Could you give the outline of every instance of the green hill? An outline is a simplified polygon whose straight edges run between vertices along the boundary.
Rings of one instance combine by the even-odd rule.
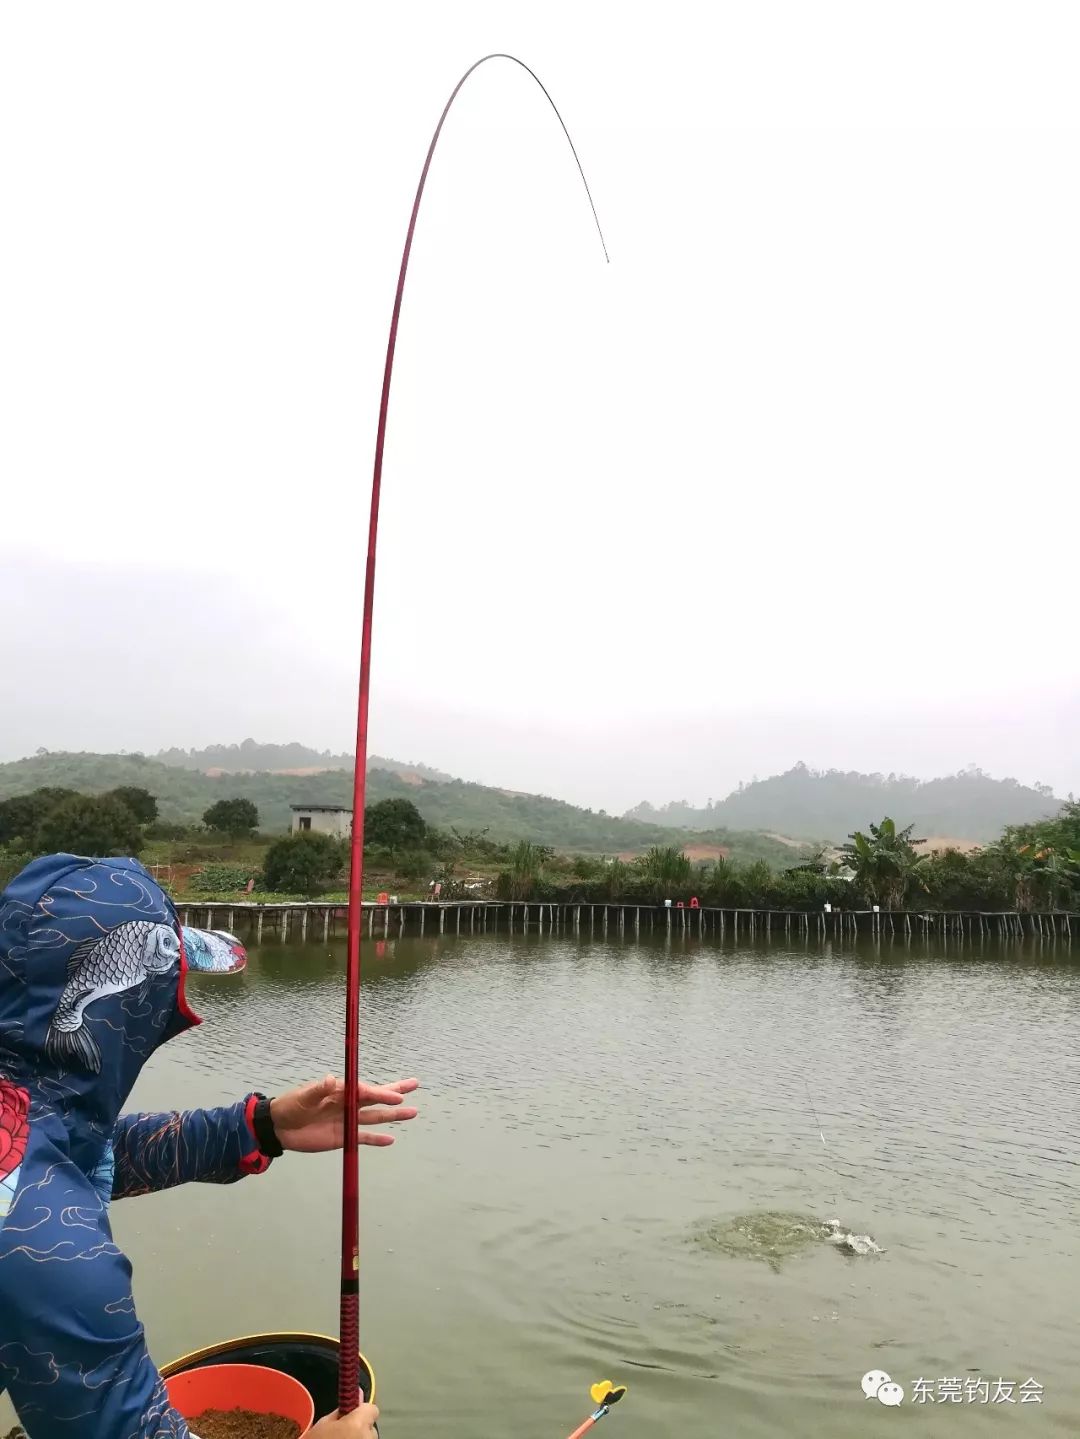
[[[913,823],[920,836],[990,842],[1008,825],[1027,823],[1055,815],[1062,804],[1046,786],[1027,787],[1010,778],[998,780],[973,767],[951,776],[925,781],[904,776],[811,770],[800,764],[782,774],[741,787],[725,799],[696,809],[682,800],[657,808],[642,802],[624,817],[681,830],[710,830],[718,826],[777,832],[810,840],[840,841],[857,828],[864,828],[869,820],[887,814],[901,827]]]
[[[779,869],[797,862],[802,856],[799,848],[764,835],[731,831],[722,827],[689,834],[660,823],[643,823],[581,808],[543,796],[518,794],[459,780],[439,781],[420,779],[417,766],[401,766],[399,771],[378,767],[392,762],[374,760],[369,768],[368,801],[403,796],[411,800],[430,824],[465,831],[487,831],[490,839],[503,843],[526,839],[563,851],[597,854],[628,853],[682,839],[700,846],[718,846],[740,860],[764,859]],[[261,772],[212,775],[138,755],[104,755],[85,753],[44,753],[0,766],[0,799],[45,787],[68,788],[92,794],[127,784],[147,788],[158,800],[161,819],[194,824],[217,798],[236,797],[249,798],[257,807],[264,832],[284,831],[290,823],[289,804],[350,804],[351,771],[339,768],[302,776]]]
[[[283,744],[261,743],[249,738],[238,744],[209,746],[200,750],[173,748],[157,752],[152,758],[167,766],[201,772],[219,770],[229,773],[283,773],[306,769],[343,769],[351,771],[354,763],[353,754],[316,750],[295,742]],[[416,774],[422,778],[437,781],[450,781],[451,776],[414,762],[403,762],[378,756],[369,756],[369,767]]]

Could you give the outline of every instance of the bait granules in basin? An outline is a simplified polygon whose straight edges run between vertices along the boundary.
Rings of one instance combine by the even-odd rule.
[[[293,1421],[281,1416],[261,1414],[238,1409],[230,1411],[210,1410],[191,1422],[195,1425],[193,1432],[200,1439],[296,1439],[300,1434],[300,1426]],[[4,1439],[26,1439],[24,1431],[17,1426],[6,1435]]]
[[[258,1413],[241,1409],[223,1410],[211,1409],[189,1421],[191,1432],[200,1439],[297,1439],[301,1432],[300,1427],[296,1422],[282,1416]]]

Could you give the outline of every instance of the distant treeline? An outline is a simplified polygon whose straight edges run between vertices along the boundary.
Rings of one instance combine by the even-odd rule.
[[[445,899],[476,893],[477,867],[485,869],[482,887],[503,899],[657,904],[665,900],[735,908],[811,910],[829,903],[840,908],[1080,911],[1080,803],[1068,800],[1054,817],[1034,824],[1007,827],[995,842],[970,854],[954,849],[921,854],[910,826],[899,828],[890,817],[852,834],[837,854],[822,849],[794,865],[775,869],[762,859],[695,861],[679,844],[655,845],[634,859],[561,854],[537,841],[499,842],[485,832],[430,825],[410,799],[399,795],[374,802],[366,810],[365,870],[421,887],[438,882]],[[159,819],[156,798],[144,789],[121,787],[97,796],[49,787],[0,801],[0,884],[37,854],[57,851],[96,855],[138,854],[156,842],[177,846],[192,859],[202,831],[230,841],[232,854],[216,844],[192,887],[199,892],[232,893],[257,882],[280,897],[337,889],[347,873],[350,846],[342,840],[309,831],[257,843],[258,810],[247,798],[220,798],[203,813],[201,831]]]
[[[166,765],[198,771],[220,768],[229,771],[247,771],[260,772],[276,770],[319,767],[330,768],[351,768],[354,758],[346,753],[335,754],[327,750],[318,751],[295,742],[281,744],[261,743],[249,738],[237,744],[218,744],[199,749],[185,749],[174,747],[160,751],[152,758]]]
[[[44,788],[100,793],[122,787],[142,787],[155,797],[162,821],[197,825],[209,806],[222,799],[246,799],[256,806],[264,833],[287,831],[291,818],[290,804],[351,804],[351,771],[333,770],[305,777],[264,773],[228,774],[220,778],[137,755],[74,754],[58,752],[0,765],[0,799]],[[524,839],[560,850],[607,854],[641,850],[651,844],[668,842],[679,836],[661,824],[648,825],[585,809],[542,796],[515,794],[458,780],[447,782],[407,780],[373,760],[367,784],[370,801],[402,797],[413,802],[427,823],[442,830],[484,831],[492,841],[508,845]],[[779,868],[799,861],[802,850],[766,836],[720,829],[686,838],[722,848],[741,860],[762,859]]]
[[[1007,826],[1028,823],[1053,816],[1061,802],[1046,785],[1024,786],[1014,779],[994,779],[974,766],[951,776],[923,782],[907,776],[812,770],[801,764],[782,774],[741,786],[726,798],[698,808],[679,800],[657,808],[643,801],[624,817],[683,830],[710,830],[722,825],[743,829],[759,829],[807,839],[837,841],[865,822],[868,814],[890,813],[900,825],[914,825],[921,835],[989,842]]]
[[[326,750],[319,751],[296,742],[280,744],[258,742],[249,738],[237,744],[218,744],[199,749],[168,748],[151,757],[168,766],[197,771],[222,770],[228,773],[254,772],[261,773],[303,769],[324,769],[353,770],[354,756],[350,753],[336,753]],[[435,781],[447,781],[452,777],[419,763],[399,761],[373,755],[368,760],[369,768],[404,771]]]
[[[631,863],[558,858],[534,845],[518,844],[497,881],[500,898],[655,904],[668,900],[686,902],[695,897],[705,906],[783,910],[816,910],[828,903],[843,909],[912,909],[985,911],[1080,910],[1080,803],[1068,801],[1054,818],[1035,824],[1008,827],[994,843],[969,854],[953,849],[920,855],[910,826],[900,829],[890,817],[851,834],[837,857],[829,860],[823,851],[799,865],[778,872],[764,862],[692,864],[677,845],[658,846]]]

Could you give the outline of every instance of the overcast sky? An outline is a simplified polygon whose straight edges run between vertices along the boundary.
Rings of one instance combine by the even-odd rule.
[[[606,266],[578,174],[544,97],[518,68],[495,61],[470,79],[444,131],[423,205],[403,312],[385,466],[372,717],[374,749],[481,780],[619,810],[643,798],[701,800],[795,763],[935,775],[967,764],[1080,792],[1080,653],[1077,600],[1080,336],[1080,14],[1072,3],[561,3],[99,3],[0,10],[0,604],[0,760],[46,748],[143,750],[254,738],[352,748],[363,556],[379,380],[403,230],[432,125],[460,72],[488,50],[516,52],[546,81],[578,145],[612,254]]]

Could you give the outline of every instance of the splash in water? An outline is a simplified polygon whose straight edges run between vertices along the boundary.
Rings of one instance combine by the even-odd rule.
[[[805,1214],[781,1211],[760,1211],[737,1215],[729,1219],[704,1225],[692,1237],[697,1246],[710,1252],[767,1263],[775,1272],[779,1272],[782,1262],[825,1240],[844,1252],[854,1255],[881,1253],[881,1249],[869,1235],[855,1235],[836,1220],[825,1222]]]
[[[854,1255],[880,1254],[884,1251],[869,1234],[858,1235],[844,1228],[838,1219],[830,1219],[825,1227],[827,1232],[824,1237],[843,1252]]]

